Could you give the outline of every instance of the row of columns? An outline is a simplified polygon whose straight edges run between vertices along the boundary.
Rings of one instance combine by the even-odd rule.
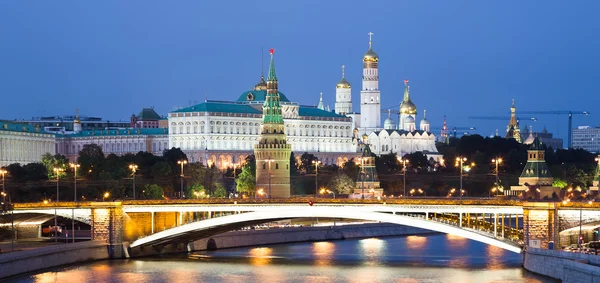
[[[48,153],[55,155],[55,142],[53,138],[47,137],[21,136],[21,133],[17,134],[8,134],[0,134],[0,162],[3,165],[8,165],[11,163],[25,163],[39,162],[43,154]]]

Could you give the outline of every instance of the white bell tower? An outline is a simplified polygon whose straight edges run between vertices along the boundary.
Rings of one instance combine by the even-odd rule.
[[[336,95],[335,112],[341,115],[345,115],[352,112],[351,88],[350,84],[345,78],[345,66],[342,65],[342,76],[341,80],[337,83],[336,88]]]
[[[360,132],[365,134],[382,129],[381,128],[381,120],[380,91],[378,85],[378,63],[379,57],[372,49],[372,37],[373,33],[369,31],[369,48],[363,57],[363,74],[361,96],[361,113]]]

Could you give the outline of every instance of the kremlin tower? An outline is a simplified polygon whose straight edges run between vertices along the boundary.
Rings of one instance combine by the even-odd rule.
[[[510,119],[506,132],[507,132],[505,138],[512,138],[516,140],[516,141],[520,143],[522,142],[521,137],[521,135],[519,127],[519,123],[516,117],[516,110],[513,98],[511,109],[510,107],[511,115]]]
[[[274,62],[274,50],[270,49],[270,56],[271,56],[266,85],[267,94],[262,108],[263,112],[259,142],[254,147],[254,152],[256,160],[256,185],[257,191],[261,189],[266,193],[268,197],[285,198],[290,196],[290,167],[291,145],[287,143],[284,124],[278,91],[278,82],[275,71]]]

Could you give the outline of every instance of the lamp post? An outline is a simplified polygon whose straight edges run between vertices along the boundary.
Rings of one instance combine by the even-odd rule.
[[[496,164],[495,165],[495,169],[496,187],[499,191],[500,190],[499,177],[499,164],[503,162],[502,158],[494,158],[496,159],[492,159],[492,163]]]
[[[315,198],[317,198],[318,188],[318,168],[321,161],[315,160],[313,160],[312,163],[315,164],[316,175],[315,180]]]
[[[80,164],[74,163],[69,163],[70,167],[73,168],[74,172],[74,202],[77,202],[77,171],[80,166]]]
[[[492,191],[494,194],[495,195],[496,195],[496,191],[499,189],[497,187],[493,187],[488,193],[488,198],[492,197],[491,196]]]
[[[403,170],[402,168],[403,174],[403,181],[404,195],[406,198],[406,174],[407,170],[406,165],[408,162],[408,160],[407,159],[403,159],[399,157],[398,156],[398,161],[403,164]]]
[[[129,167],[129,168],[132,172],[133,188],[133,197],[134,201],[136,198],[135,187],[135,175],[138,168],[138,166],[134,164],[130,164]]]
[[[60,173],[64,171],[64,169],[56,167],[52,169],[55,172],[57,180],[56,193],[56,201],[58,204],[59,200],[59,187]],[[58,240],[58,236],[57,231],[58,233],[57,224],[57,210],[55,209],[55,221],[54,232],[55,238],[55,242],[56,244]]]
[[[269,201],[270,203],[271,195],[271,164],[274,160],[271,158],[269,158],[264,161],[268,162],[268,195]]]
[[[181,169],[181,173],[180,175],[181,179],[180,190],[180,198],[183,199],[184,197],[184,165],[188,163],[188,161],[186,160],[181,160],[177,161],[177,164],[180,164]]]
[[[364,179],[365,175],[364,166],[364,158],[359,157],[358,159],[360,163],[361,177],[361,183],[362,181],[361,190],[361,198],[364,199]]]
[[[9,173],[6,170],[2,169],[0,169],[0,175],[2,175],[2,188],[3,202],[6,202],[6,198],[5,181],[5,174]]]
[[[460,166],[460,186],[459,190],[460,194],[459,193],[459,198],[462,199],[463,185],[463,163],[466,162],[467,158],[465,157],[457,157],[456,159],[455,166]]]
[[[418,191],[419,193],[424,195],[426,197],[427,196],[426,191],[422,190],[423,189],[418,189]]]
[[[14,241],[15,237],[14,228],[14,209],[12,206],[12,201],[9,195],[4,191],[0,192],[4,200],[3,203],[4,205],[6,202],[6,198],[8,195],[9,201],[9,203],[8,204],[11,211],[11,251],[14,251]],[[4,176],[7,172],[2,169],[0,169],[0,174],[2,174],[4,178]],[[4,173],[1,172],[5,171],[4,172]]]

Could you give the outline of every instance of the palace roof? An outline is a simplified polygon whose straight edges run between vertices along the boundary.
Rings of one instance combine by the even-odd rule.
[[[135,128],[133,129],[95,130],[86,130],[76,133],[64,135],[62,134],[57,134],[56,137],[81,137],[104,136],[131,136],[154,135],[168,135],[168,128]]]

